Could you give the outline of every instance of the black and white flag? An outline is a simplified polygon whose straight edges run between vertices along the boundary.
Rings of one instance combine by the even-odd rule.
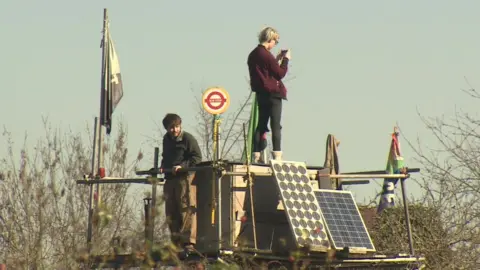
[[[102,105],[101,124],[106,127],[106,132],[108,136],[112,128],[112,115],[123,96],[123,85],[119,62],[114,43],[111,37],[108,26],[107,26],[104,40],[102,46],[104,50],[104,66],[102,74],[102,83],[103,87],[102,96]]]

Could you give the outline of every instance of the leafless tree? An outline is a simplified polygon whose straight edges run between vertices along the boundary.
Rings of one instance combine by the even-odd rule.
[[[43,119],[46,134],[32,146],[27,145],[29,141],[26,136],[19,155],[11,135],[6,128],[3,133],[7,148],[8,154],[0,160],[0,193],[2,197],[0,201],[0,262],[6,262],[9,268],[54,269],[76,269],[78,257],[85,256],[88,200],[88,186],[77,185],[75,181],[91,171],[92,141],[91,129],[87,128],[86,137],[90,138],[90,143],[85,143],[85,134],[52,128],[48,119]],[[114,245],[122,253],[129,253],[142,250],[143,226],[143,214],[139,214],[139,200],[130,200],[128,193],[130,185],[120,184],[102,185],[102,202],[94,216],[95,228],[93,238],[93,254],[110,254]],[[243,149],[243,124],[248,122],[251,99],[251,92],[246,92],[245,98],[237,103],[239,108],[223,115],[220,148],[222,158],[239,159]],[[140,151],[134,161],[128,162],[127,130],[120,120],[118,125],[116,138],[107,140],[102,150],[105,157],[105,164],[110,176],[125,177],[135,169],[145,154]],[[195,98],[198,114],[200,140],[206,161],[212,158],[212,116],[205,113],[198,98]],[[160,148],[163,129],[157,124],[157,132],[149,141]],[[156,232],[165,231],[163,220],[158,220]],[[116,240],[120,240],[118,244],[112,244]],[[161,213],[161,202],[158,208]]]
[[[440,214],[440,209],[436,209],[430,206],[423,205],[423,202],[410,202],[409,207],[410,217],[415,254],[426,258],[426,263],[427,269],[463,269],[461,268],[454,268],[459,265],[453,260],[455,253],[448,245],[448,240],[444,237],[447,233],[441,221]],[[410,252],[404,212],[402,202],[397,207],[389,208],[376,215],[377,206],[359,206],[370,235],[374,244],[378,254],[382,254],[392,256],[399,254],[406,254]]]
[[[448,247],[455,251],[454,268],[442,268],[446,269],[475,269],[479,267],[480,259],[480,169],[479,165],[480,159],[480,121],[474,115],[458,110],[452,118],[443,117],[427,118],[419,114],[426,127],[433,135],[440,147],[436,149],[424,147],[422,140],[418,139],[415,147],[411,142],[407,141],[416,152],[418,161],[422,166],[422,177],[417,181],[426,193],[422,200],[423,204],[432,208],[437,209],[447,233],[443,236],[448,242]],[[472,98],[476,99],[480,98],[480,94],[472,87],[464,91]]]
[[[9,154],[1,159],[0,176],[0,254],[4,254],[0,260],[5,261],[9,269],[73,269],[77,267],[76,260],[86,245],[88,190],[87,186],[77,185],[75,181],[91,171],[92,146],[84,144],[81,133],[65,132],[51,127],[47,119],[44,119],[45,136],[37,141],[33,147],[29,147],[26,136],[18,156],[11,134],[6,129],[3,133]],[[132,202],[127,200],[128,185],[112,185],[104,185],[102,196],[103,200],[102,214],[96,216],[96,229],[94,248],[95,252],[108,252],[111,246],[111,240],[116,237],[127,239],[138,234],[139,224],[135,222]],[[124,127],[120,125],[116,139],[103,148],[107,166],[113,175],[122,176],[141,159],[141,155],[131,163],[127,163],[127,136]]]
[[[228,159],[240,160],[243,149],[243,124],[249,122],[250,110],[252,102],[251,96],[251,92],[246,92],[245,97],[238,102],[229,104],[232,106],[239,105],[239,107],[233,110],[231,109],[222,115],[220,119],[220,157]],[[214,116],[205,111],[203,108],[201,99],[204,89],[197,90],[192,86],[191,91],[194,97],[193,104],[195,111],[195,118],[197,122],[193,125],[195,134],[202,151],[203,160],[213,160],[213,124]],[[164,129],[162,125],[159,121],[154,121],[155,128],[153,134],[146,137],[149,146],[153,147],[157,146],[161,147],[162,143],[162,137],[164,134]]]
[[[250,89],[249,80],[246,78],[245,94],[244,98],[235,103],[239,106],[235,110],[225,113],[221,118],[219,145],[220,145],[220,157],[224,159],[233,160],[241,160],[244,148],[244,138],[243,125],[246,124],[248,126],[250,119],[250,115],[253,102],[253,93]],[[203,154],[206,160],[213,160],[213,155],[212,145],[213,141],[213,130],[214,116],[210,114],[203,109],[201,98],[204,88],[197,92],[193,86],[191,90],[195,97],[195,105],[197,108],[196,118],[198,122],[196,131],[199,136]],[[286,83],[296,78],[289,74],[285,80]],[[231,103],[230,106],[235,105]]]
[[[243,148],[243,124],[249,121],[251,102],[251,93],[244,98],[236,103],[239,107],[235,110],[225,113],[221,116],[219,146],[220,157],[226,159],[231,159],[240,160]],[[203,154],[206,160],[212,160],[213,156],[212,148],[213,138],[213,130],[214,116],[205,111],[202,106],[202,100],[197,96],[201,96],[202,91],[199,91],[199,95],[195,95],[196,106],[198,109],[196,116],[198,122],[197,131],[198,134],[201,139],[200,142]],[[193,89],[192,93],[196,93]]]

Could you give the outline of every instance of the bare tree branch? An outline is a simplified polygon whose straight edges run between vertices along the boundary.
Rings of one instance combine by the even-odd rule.
[[[221,158],[234,159],[238,159],[239,153],[243,144],[242,131],[242,126],[246,118],[248,118],[249,112],[247,109],[250,102],[249,100],[251,96],[251,94],[243,100],[239,102],[240,108],[234,111],[225,113],[221,122],[221,132],[219,145]],[[197,110],[196,118],[198,122],[196,131],[200,138],[199,143],[203,149],[203,154],[206,160],[212,160],[213,156],[212,150],[213,136],[213,125],[212,127],[213,119],[213,115],[211,115],[203,109],[202,102],[198,97],[202,95],[204,89],[201,89],[199,95],[192,87],[191,91],[194,93]]]
[[[424,195],[421,200],[423,204],[439,210],[441,221],[446,231],[445,237],[449,248],[455,251],[456,268],[440,267],[444,269],[474,269],[480,260],[479,240],[480,228],[480,169],[478,165],[480,161],[480,121],[464,111],[456,109],[453,117],[439,117],[429,118],[422,116],[420,112],[417,112],[425,127],[429,130],[439,147],[433,148],[418,138],[415,145],[409,140],[405,139],[416,155],[416,159],[423,167],[420,179],[414,179],[423,189]],[[480,97],[477,92],[468,82],[470,89],[463,91],[473,98]],[[428,143],[433,142],[428,139]]]
[[[76,184],[75,180],[90,172],[91,145],[84,145],[81,134],[76,134],[70,131],[65,132],[51,127],[47,118],[43,119],[45,135],[36,142],[33,147],[28,147],[26,135],[19,156],[15,153],[15,146],[11,135],[5,127],[3,133],[8,151],[7,156],[0,160],[0,170],[2,177],[0,184],[0,193],[3,197],[0,201],[0,251],[9,268],[20,269],[70,269],[77,268],[77,258],[86,244],[88,190],[86,186]],[[103,203],[95,217],[97,231],[94,236],[95,242],[94,251],[100,253],[110,252],[111,247],[111,239],[119,236],[133,243],[136,235],[141,232],[142,226],[134,211],[134,202],[127,200],[128,185],[113,185],[104,185],[102,192]],[[113,143],[107,143],[104,149],[105,162],[110,174],[124,177],[140,160],[128,162],[127,155],[127,132],[120,121],[117,136]]]

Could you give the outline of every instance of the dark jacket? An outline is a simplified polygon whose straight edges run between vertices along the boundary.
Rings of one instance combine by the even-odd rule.
[[[187,132],[184,131],[176,138],[171,137],[167,132],[163,138],[163,150],[162,155],[161,168],[167,169],[171,169],[175,166],[179,165],[183,168],[193,167],[202,161],[202,156],[200,148],[197,141],[194,136]],[[168,179],[172,177],[172,173],[165,173],[165,178]]]
[[[257,93],[267,93],[273,96],[280,97],[286,100],[287,94],[287,90],[282,81],[281,81],[285,76],[288,70],[288,65],[289,59],[285,58],[284,57],[280,65],[279,65],[274,56],[262,45],[258,45],[249,55],[247,61],[249,69],[251,90]]]

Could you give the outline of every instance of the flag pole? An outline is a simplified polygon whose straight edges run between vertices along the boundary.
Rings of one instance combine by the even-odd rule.
[[[91,246],[92,238],[92,230],[93,208],[94,203],[93,189],[93,185],[89,185],[89,193],[88,216],[87,239],[88,254],[89,253],[90,255],[92,244]],[[98,128],[99,124],[98,117],[95,117],[94,122],[94,130],[93,145],[92,150],[91,177],[94,178],[96,170],[96,156],[97,144]]]
[[[108,44],[106,44],[107,30],[107,23],[108,17],[107,10],[108,9],[104,8],[103,20],[102,43],[102,59],[101,72],[100,103],[100,116],[101,122],[99,126],[98,141],[98,173],[100,177],[104,176],[103,167],[103,150],[102,152],[103,144],[103,140],[102,136],[106,117],[106,95],[102,92],[107,90],[106,80],[106,61],[105,57]],[[96,206],[97,208],[101,200],[101,185],[97,184],[96,188],[97,194]]]

